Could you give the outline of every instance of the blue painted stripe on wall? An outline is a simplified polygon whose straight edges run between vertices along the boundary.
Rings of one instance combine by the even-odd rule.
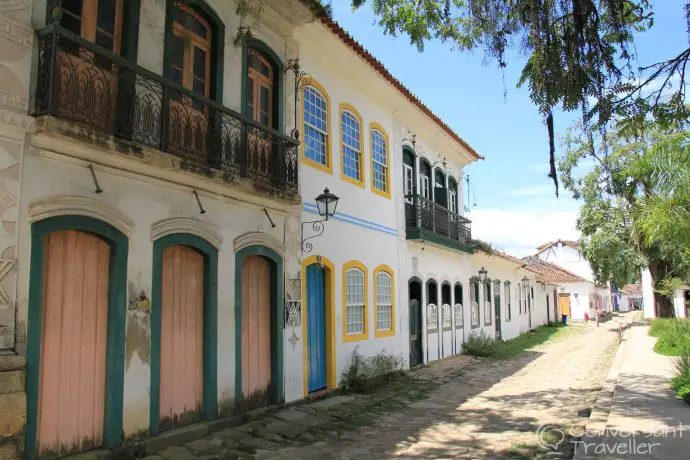
[[[378,228],[384,231],[391,232],[397,234],[397,228],[390,227],[371,221],[347,214],[341,212],[337,212],[335,218],[341,217],[359,223]],[[310,203],[303,203],[303,207],[307,210],[311,212],[318,212],[317,206]]]
[[[369,225],[349,219],[345,217],[341,213],[337,213],[332,219],[338,220],[372,230],[390,235],[397,236],[397,231],[386,230]],[[318,210],[307,208],[306,206],[302,208],[308,212],[314,214],[318,214]]]

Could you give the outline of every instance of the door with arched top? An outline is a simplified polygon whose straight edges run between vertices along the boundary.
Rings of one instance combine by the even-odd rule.
[[[247,256],[242,263],[242,284],[241,288],[242,302],[242,384],[243,407],[247,408],[267,405],[270,401],[271,373],[272,364],[271,359],[271,265],[268,260],[260,256]]]
[[[172,245],[163,249],[162,260],[161,330],[160,359],[160,421],[165,429],[181,424],[188,424],[201,418],[203,391],[203,349],[204,269],[204,256],[196,249],[179,245]]]
[[[108,335],[108,300],[111,247],[106,241],[90,233],[72,230],[54,232],[45,237],[44,247],[42,316],[43,322],[40,350],[36,444],[38,456],[59,456],[100,446],[103,442],[105,409],[106,364],[106,342]]]

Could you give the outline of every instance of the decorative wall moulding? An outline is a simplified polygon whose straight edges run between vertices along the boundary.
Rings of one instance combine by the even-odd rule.
[[[212,226],[198,219],[181,217],[175,217],[162,220],[151,225],[151,236],[153,241],[165,236],[182,233],[192,234],[207,241],[217,249],[220,250],[223,242],[222,238]]]
[[[34,202],[28,205],[28,218],[29,222],[36,222],[53,217],[71,215],[77,215],[95,218],[107,223],[116,228],[130,238],[135,224],[127,217],[104,202],[89,197],[75,196],[56,196]]]

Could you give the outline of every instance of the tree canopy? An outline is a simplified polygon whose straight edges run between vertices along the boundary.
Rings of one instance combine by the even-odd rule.
[[[531,99],[543,116],[549,135],[550,175],[553,179],[558,196],[558,183],[555,159],[554,109],[561,108],[566,111],[582,111],[582,129],[603,129],[614,119],[622,123],[639,123],[652,115],[661,124],[672,122],[688,123],[688,112],[684,104],[686,87],[685,71],[690,57],[690,46],[676,56],[640,67],[634,49],[633,34],[654,27],[654,15],[650,0],[351,0],[354,10],[370,3],[377,20],[387,35],[408,35],[412,44],[422,51],[426,42],[434,38],[446,42],[461,52],[480,48],[502,68],[508,65],[507,50],[515,48],[528,56],[517,86],[528,86]],[[688,35],[690,40],[690,1],[686,1],[682,12],[688,23]]]
[[[648,266],[652,275],[662,315],[670,316],[672,311],[670,297],[674,288],[687,281],[690,274],[690,132],[682,129],[663,129],[656,123],[647,123],[645,127],[633,135],[621,129],[601,134],[584,131],[581,125],[570,129],[565,139],[566,154],[559,164],[564,187],[583,202],[577,221],[584,255],[591,265],[597,281],[603,283],[611,281],[614,286],[621,287],[636,280],[642,267]]]

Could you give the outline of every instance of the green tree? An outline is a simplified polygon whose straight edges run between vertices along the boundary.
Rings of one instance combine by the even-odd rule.
[[[611,281],[614,286],[621,287],[637,278],[642,267],[647,266],[653,278],[659,314],[663,316],[673,316],[671,291],[690,276],[690,132],[684,130],[664,131],[656,124],[648,124],[645,128],[630,135],[629,128],[605,133],[588,131],[577,125],[567,133],[565,140],[566,154],[559,164],[564,187],[583,202],[576,225],[580,231],[583,253],[591,265],[597,281],[602,283]]]
[[[385,33],[392,35],[404,34],[422,52],[427,41],[435,39],[450,43],[454,49],[461,51],[481,49],[502,68],[508,65],[507,51],[514,48],[529,57],[517,85],[527,85],[532,100],[543,116],[549,133],[550,175],[553,179],[558,196],[558,181],[556,171],[553,111],[559,107],[566,111],[581,110],[584,130],[599,128],[616,119],[638,123],[652,115],[660,122],[679,121],[687,123],[688,115],[685,105],[685,70],[690,58],[690,47],[666,60],[639,68],[632,35],[653,27],[653,10],[650,0],[352,0],[353,10],[369,4]],[[681,7],[688,22],[688,33],[690,37],[690,1],[685,1]],[[670,97],[662,97],[671,87],[674,76],[679,80]]]

